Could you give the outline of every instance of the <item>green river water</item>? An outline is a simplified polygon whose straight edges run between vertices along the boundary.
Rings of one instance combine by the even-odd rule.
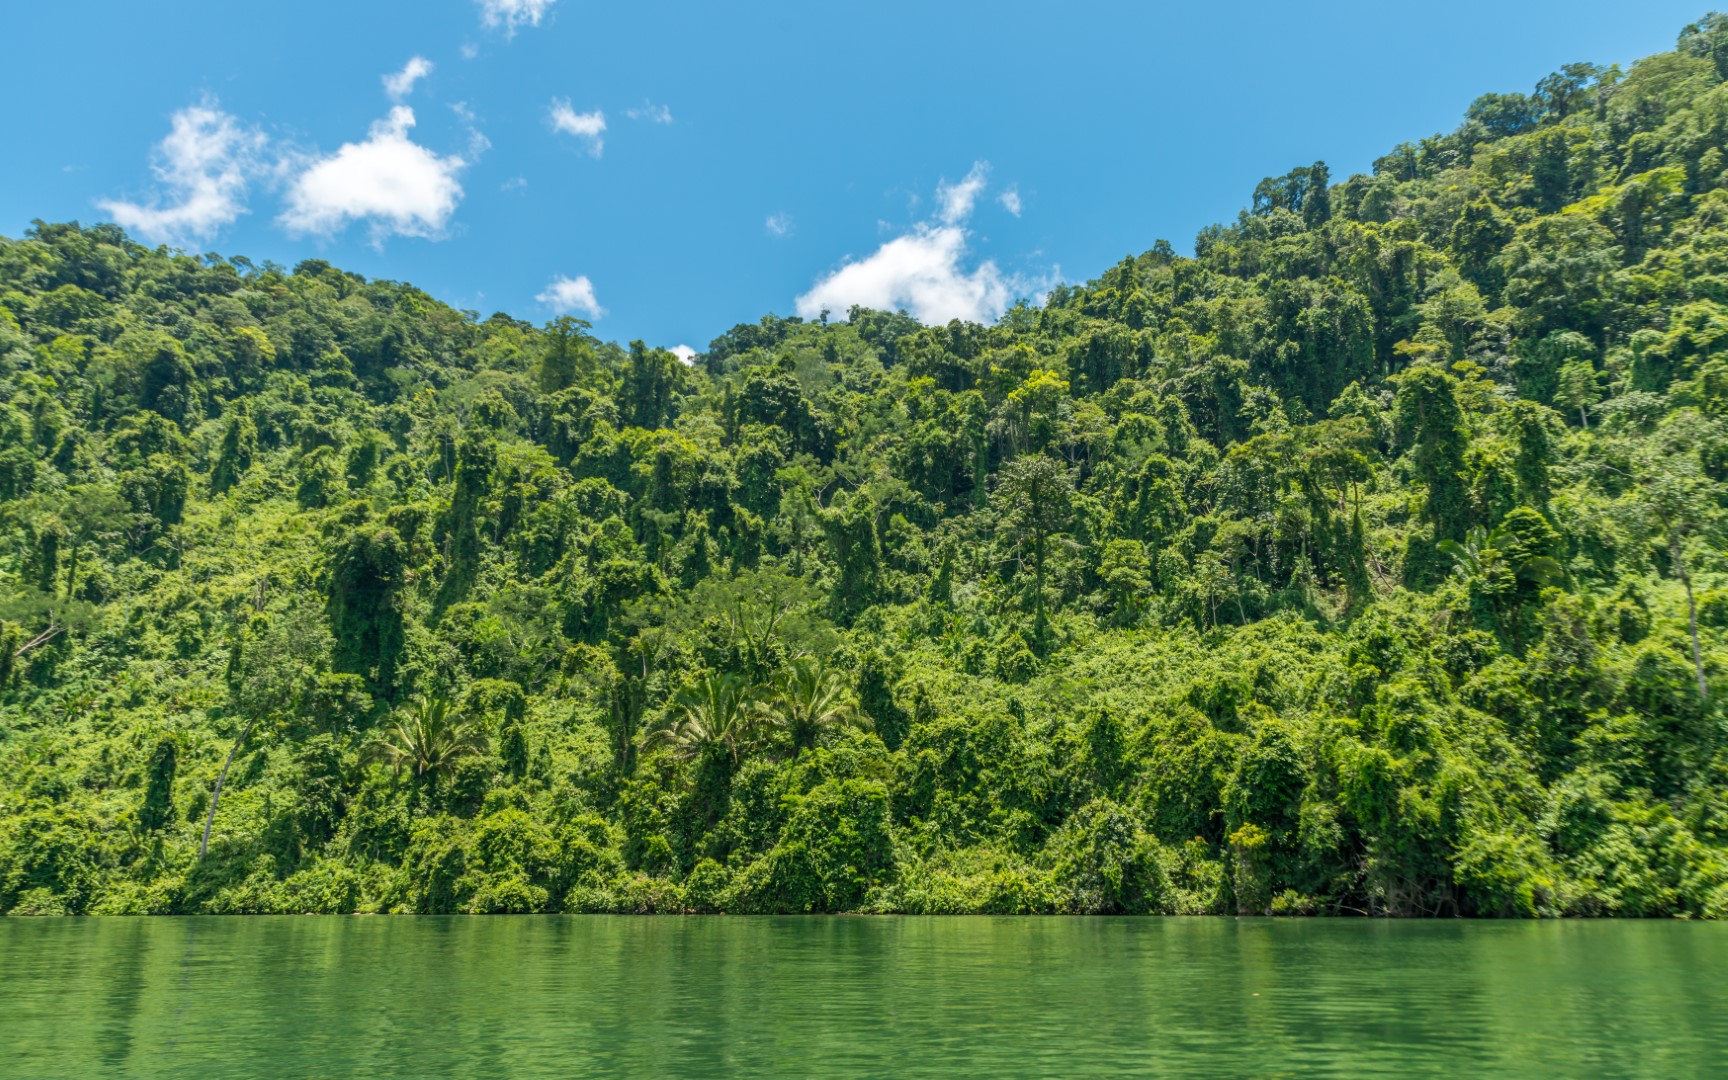
[[[1193,919],[506,917],[245,917],[0,920],[0,1075],[9,1076],[994,1076],[1151,1075],[1192,1076],[1728,1076],[1728,926],[1667,922],[1512,923]]]

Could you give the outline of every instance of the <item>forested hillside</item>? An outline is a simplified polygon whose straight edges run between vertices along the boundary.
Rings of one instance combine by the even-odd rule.
[[[1571,64],[1525,93],[1481,97],[1456,131],[1402,146],[1340,183],[1319,163],[1262,182],[1235,224],[1206,229],[1188,259],[1165,243],[983,327],[857,309],[815,322],[769,317],[727,331],[689,366],[663,349],[602,343],[573,318],[544,325],[450,309],[407,284],[366,280],[315,260],[286,268],[136,245],[114,227],[39,224],[0,255],[0,912],[1108,912],[1539,915],[1728,914],[1728,558],[1728,19],[1712,16],[1630,71]]]

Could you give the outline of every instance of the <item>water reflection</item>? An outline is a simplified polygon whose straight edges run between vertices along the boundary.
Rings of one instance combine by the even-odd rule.
[[[266,918],[0,921],[0,1075],[645,1075],[997,1075],[1244,1074],[1705,1075],[1717,1069],[1728,1041],[1728,996],[1716,975],[1728,957],[1728,927],[1678,923],[1398,923],[1336,920],[901,918]]]

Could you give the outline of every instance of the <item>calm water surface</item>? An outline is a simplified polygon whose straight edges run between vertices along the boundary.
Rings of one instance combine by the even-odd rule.
[[[1728,926],[1679,923],[1501,923],[1190,919],[504,917],[0,919],[0,1075],[11,1076],[760,1076],[1379,1075],[1728,1076]]]

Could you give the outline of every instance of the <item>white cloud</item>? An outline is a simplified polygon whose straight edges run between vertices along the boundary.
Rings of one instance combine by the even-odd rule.
[[[987,162],[975,162],[965,179],[951,186],[945,180],[938,184],[937,199],[940,206],[940,217],[944,224],[956,224],[970,217],[977,197],[987,185],[985,177],[989,167]]]
[[[687,365],[692,365],[695,358],[698,354],[696,350],[686,344],[680,344],[669,349],[683,363]]]
[[[1021,216],[1023,207],[1021,197],[1016,187],[1010,187],[999,196],[998,201],[1011,215],[1017,218]]]
[[[481,16],[482,23],[489,28],[502,28],[507,35],[513,35],[522,25],[537,26],[556,0],[476,0]]]
[[[402,70],[396,73],[383,76],[381,80],[388,96],[395,101],[399,101],[411,94],[416,83],[433,71],[434,65],[423,57],[416,55],[407,62]]]
[[[799,316],[814,319],[824,310],[840,314],[853,305],[885,310],[904,309],[921,322],[934,325],[955,319],[987,323],[1001,314],[1013,299],[1014,283],[989,260],[968,273],[961,265],[967,251],[966,232],[960,226],[920,224],[910,233],[888,241],[869,257],[843,265],[795,301]]]
[[[477,44],[470,42],[466,42],[460,46],[460,55],[466,60],[472,60],[478,57],[480,49]]]
[[[468,128],[468,163],[476,162],[492,145],[490,141],[478,128],[479,118],[464,100],[450,105],[451,112]]]
[[[602,111],[598,110],[588,113],[576,113],[568,99],[554,99],[549,110],[549,120],[554,130],[589,140],[589,151],[596,157],[601,155],[604,143],[602,137],[607,125]]]
[[[528,186],[528,182],[524,176],[516,176],[506,181],[500,185],[500,190],[504,192],[514,191],[526,188]]]
[[[668,106],[645,103],[640,107],[626,110],[626,116],[633,121],[647,121],[658,124],[668,125],[673,123],[673,117]]]
[[[771,214],[765,219],[764,227],[767,233],[776,237],[784,237],[791,232],[793,225],[791,217],[783,211]]]
[[[334,234],[355,220],[370,220],[375,242],[390,234],[435,238],[441,232],[464,194],[456,176],[468,163],[458,155],[442,156],[413,142],[407,135],[416,122],[412,109],[396,105],[385,120],[374,123],[365,142],[345,144],[333,154],[312,159],[291,182],[280,222],[292,232]]]
[[[100,200],[97,205],[122,227],[159,242],[184,241],[207,238],[245,213],[247,179],[258,167],[258,156],[266,141],[261,133],[242,127],[234,117],[220,110],[212,100],[173,113],[170,133],[155,147],[152,171],[169,192],[165,203],[159,195],[146,204],[119,200]]]
[[[593,284],[587,276],[579,275],[573,278],[561,276],[554,278],[545,291],[536,296],[536,300],[551,307],[557,314],[582,313],[592,319],[599,319],[607,313],[598,302]]]
[[[799,316],[814,319],[823,311],[842,313],[855,304],[881,310],[905,310],[925,324],[944,323],[954,319],[986,323],[996,320],[1016,297],[1045,291],[1051,281],[1030,279],[1005,273],[989,259],[967,270],[968,232],[964,226],[985,187],[986,163],[978,161],[959,184],[941,183],[937,190],[937,219],[918,223],[911,230],[882,244],[872,255],[844,263],[795,300]]]

